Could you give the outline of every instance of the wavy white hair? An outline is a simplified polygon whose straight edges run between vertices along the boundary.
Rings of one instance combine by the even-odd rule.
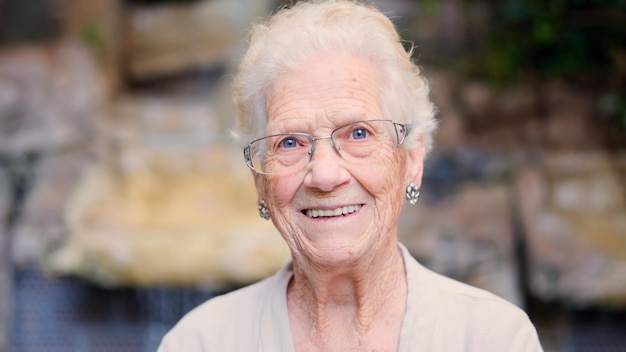
[[[268,22],[254,25],[251,30],[249,47],[241,62],[234,84],[234,99],[238,112],[238,125],[234,135],[241,144],[247,144],[250,140],[264,136],[267,121],[266,108],[267,96],[275,79],[286,70],[302,68],[305,61],[317,55],[341,52],[351,54],[369,61],[379,72],[382,84],[380,98],[384,117],[402,123],[413,123],[412,132],[404,144],[406,148],[412,148],[422,136],[427,152],[432,144],[432,134],[437,124],[434,118],[435,108],[429,97],[429,87],[425,78],[420,75],[420,69],[411,61],[412,49],[407,52],[402,45],[400,37],[391,21],[376,8],[348,0],[315,0],[299,2],[292,7],[281,10],[270,18]]]

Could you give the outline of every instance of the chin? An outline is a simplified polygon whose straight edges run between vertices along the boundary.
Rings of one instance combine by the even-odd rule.
[[[372,247],[364,243],[362,238],[356,239],[357,238],[349,239],[345,238],[341,239],[333,238],[326,241],[318,239],[310,252],[311,255],[307,256],[317,265],[331,267],[343,267],[347,265],[356,264],[365,259],[367,259],[368,253],[372,253]]]

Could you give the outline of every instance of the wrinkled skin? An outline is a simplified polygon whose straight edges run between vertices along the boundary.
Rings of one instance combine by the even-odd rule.
[[[404,189],[410,181],[420,186],[424,151],[423,146],[410,150],[392,147],[379,150],[365,162],[347,162],[334,149],[329,140],[319,140],[311,161],[304,170],[281,176],[255,175],[259,199],[265,200],[273,222],[286,241],[292,253],[294,274],[288,293],[288,307],[296,346],[307,346],[317,350],[348,349],[373,343],[392,350],[398,338],[405,306],[406,288],[403,263],[397,248],[397,224],[404,201]],[[394,117],[383,116],[379,98],[381,82],[374,67],[364,60],[348,55],[320,55],[307,62],[301,70],[292,70],[277,77],[267,101],[268,124],[266,135],[284,132],[305,132],[317,137],[327,136],[338,126],[357,120]],[[307,209],[333,209],[352,205],[358,206],[358,211],[346,215],[313,218],[305,214]]]

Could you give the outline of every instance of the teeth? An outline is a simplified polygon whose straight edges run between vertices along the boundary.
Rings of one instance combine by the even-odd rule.
[[[351,206],[346,206],[330,210],[326,210],[310,209],[306,210],[306,215],[313,218],[322,217],[328,217],[346,215],[354,212],[360,209],[361,205],[349,205]]]

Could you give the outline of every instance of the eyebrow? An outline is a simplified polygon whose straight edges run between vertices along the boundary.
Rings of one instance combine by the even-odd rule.
[[[281,134],[288,133],[311,133],[304,131],[310,130],[311,120],[307,118],[297,118],[288,118],[283,120],[279,122],[279,126],[275,126],[275,128],[269,133],[267,135]],[[310,127],[305,129],[299,128],[291,128],[294,126],[300,127],[308,125]],[[266,134],[269,130],[269,123],[266,129]]]

